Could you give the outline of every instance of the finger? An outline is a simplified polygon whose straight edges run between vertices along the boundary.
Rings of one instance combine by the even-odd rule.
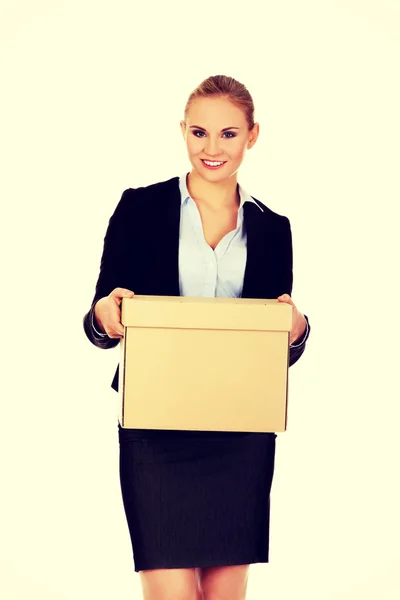
[[[124,332],[120,333],[120,330],[112,330],[110,329],[107,333],[108,336],[113,339],[120,338],[124,337]]]
[[[115,329],[116,334],[120,336],[124,337],[125,329],[123,325],[119,324],[118,324]]]
[[[110,332],[116,337],[123,337],[125,332],[125,330],[124,326],[120,321],[120,316],[114,316],[114,317],[109,327]]]
[[[134,292],[128,289],[124,288],[115,288],[109,295],[115,298],[130,297],[134,296]]]
[[[278,301],[288,303],[294,306],[293,300],[291,298],[288,294],[284,294],[278,297]]]

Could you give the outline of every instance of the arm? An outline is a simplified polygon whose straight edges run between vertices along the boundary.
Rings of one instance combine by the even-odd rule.
[[[307,315],[304,314],[307,323],[305,331],[295,342],[289,345],[289,367],[297,362],[305,350],[306,342],[309,336],[311,329]]]
[[[107,349],[115,347],[120,343],[120,339],[116,338],[111,338],[106,334],[100,333],[99,329],[99,325],[96,320],[94,313],[95,303],[98,301],[96,300],[84,317],[83,320],[83,325],[85,333],[91,343],[98,347],[103,349]]]
[[[285,218],[285,228],[286,232],[282,254],[282,259],[283,267],[281,270],[283,278],[281,287],[284,291],[279,297],[280,300],[288,302],[294,307],[295,313],[306,319],[306,327],[303,333],[289,345],[289,367],[296,363],[300,358],[304,352],[311,329],[307,315],[299,313],[292,300],[290,297],[292,292],[293,282],[293,253],[291,227],[289,219]],[[281,298],[287,294],[288,294],[288,298]],[[305,324],[301,323],[301,328],[303,328]]]
[[[85,334],[91,343],[100,348],[105,349],[116,347],[120,340],[117,338],[111,338],[104,333],[96,319],[94,312],[95,305],[99,299],[109,295],[116,287],[124,287],[129,288],[129,283],[123,268],[123,262],[125,255],[128,232],[127,225],[129,221],[129,209],[131,201],[131,190],[125,190],[111,218],[106,232],[100,266],[100,271],[93,300],[90,308],[83,319],[83,326]]]

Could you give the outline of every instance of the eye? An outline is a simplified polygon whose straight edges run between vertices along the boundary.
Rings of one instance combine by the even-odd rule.
[[[193,130],[192,133],[197,137],[203,137],[205,134],[205,132],[200,130]],[[235,135],[237,134],[227,131],[229,132],[224,132],[223,136],[228,136],[227,139],[229,139],[237,136]],[[197,134],[201,134],[200,136]]]

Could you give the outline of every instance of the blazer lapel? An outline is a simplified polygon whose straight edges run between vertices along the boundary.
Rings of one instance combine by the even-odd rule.
[[[144,283],[145,294],[154,295],[179,296],[179,246],[181,199],[179,187],[179,177],[175,177],[162,183],[151,199],[151,211],[147,218],[150,222],[145,224],[153,228],[154,244],[147,248],[146,259],[146,271]]]
[[[246,231],[247,241],[247,256],[242,293],[242,298],[265,298],[265,262],[266,258],[265,245],[266,236],[263,216],[259,208],[254,204],[250,202],[245,202],[243,206],[244,220],[244,226]]]
[[[145,286],[148,294],[159,295],[179,296],[179,243],[181,204],[181,199],[179,187],[179,177],[174,177],[163,184],[153,206],[158,216],[154,231],[156,242],[153,258],[148,265]],[[244,224],[247,236],[247,255],[242,294],[242,298],[274,298],[274,275],[271,260],[274,253],[270,220],[266,214],[261,213],[260,208],[253,203],[245,202],[243,206],[244,216]]]
[[[165,252],[163,274],[161,275],[163,283],[163,287],[167,290],[166,295],[176,296],[180,296],[179,283],[179,242],[180,228],[181,206],[181,197],[179,187],[179,176],[173,179],[173,183],[171,191],[167,196],[170,200],[165,204],[169,204],[168,209],[164,215],[165,219],[163,226],[165,232],[164,245]]]

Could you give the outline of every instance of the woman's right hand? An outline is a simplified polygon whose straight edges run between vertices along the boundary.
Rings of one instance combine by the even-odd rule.
[[[123,297],[134,297],[134,292],[124,288],[115,288],[109,295],[98,300],[94,309],[94,315],[99,326],[99,330],[101,333],[105,333],[111,338],[120,338],[124,337],[124,328],[121,322],[121,311],[120,307]]]

